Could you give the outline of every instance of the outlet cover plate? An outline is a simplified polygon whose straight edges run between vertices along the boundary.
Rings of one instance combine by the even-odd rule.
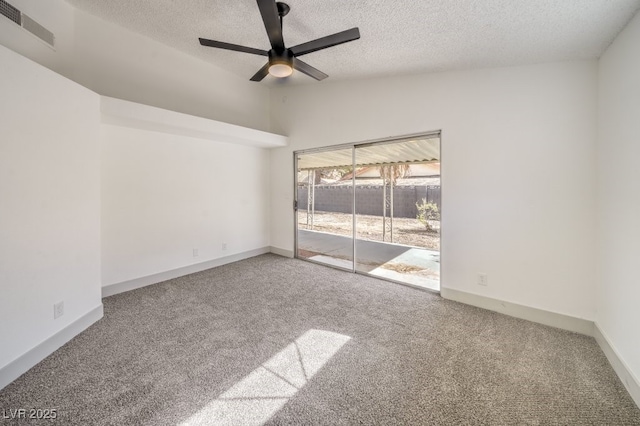
[[[484,286],[488,286],[488,277],[486,273],[479,273],[478,276],[478,282],[477,280],[478,285]]]
[[[56,319],[64,315],[64,302],[61,302],[54,304],[54,319]]]

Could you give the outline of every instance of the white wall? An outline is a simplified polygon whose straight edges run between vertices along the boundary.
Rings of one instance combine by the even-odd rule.
[[[290,136],[290,147],[271,150],[272,206],[271,245],[284,250],[293,250],[293,150],[442,129],[443,234],[442,245],[442,286],[590,320],[594,318],[595,256],[595,178],[596,88],[597,68],[595,62],[576,62],[342,82],[325,82],[307,86],[274,90],[272,97],[273,131]],[[488,273],[489,287],[476,285],[477,272]]]
[[[287,138],[143,107],[143,111],[159,115],[157,126],[167,125],[174,133],[133,128],[130,120],[118,125],[117,106],[121,104],[129,113],[139,111],[131,104],[110,99],[111,124],[103,124],[99,95],[0,45],[0,62],[2,101],[0,105],[0,284],[0,333],[8,344],[0,345],[0,389],[101,316],[101,283],[105,286],[225,258],[229,259],[269,249],[269,151],[261,147],[286,143]],[[174,128],[176,124],[194,125],[193,132],[206,135],[208,140],[181,135],[190,129]],[[65,306],[65,316],[53,320],[53,305],[62,300]],[[220,141],[211,140],[217,132],[221,132]],[[139,124],[147,129],[151,124],[143,120]],[[238,143],[221,142],[225,138]]]
[[[640,257],[640,166],[638,162],[640,155],[640,58],[638,47],[640,43],[640,14],[636,16],[600,59],[599,98],[598,181],[599,233],[597,257],[599,262],[596,323],[631,372],[635,375],[636,387],[640,386],[640,285],[638,277],[638,261]]]
[[[269,88],[232,74],[206,62],[118,26],[80,11],[75,12],[75,80],[102,95],[118,98],[265,131],[269,131]]]
[[[54,50],[32,35],[7,19],[0,19],[0,44],[5,46],[69,78],[102,95],[123,99],[202,117],[262,130],[269,130],[269,88],[223,70],[212,64],[193,57],[143,36],[73,8],[62,0],[11,0],[13,4],[56,35],[56,46]]]
[[[265,149],[116,126],[104,125],[102,148],[102,282],[106,286],[227,256],[269,246],[269,151]],[[198,249],[198,257],[193,257],[193,249]],[[222,242],[227,243],[227,250],[222,250]]]
[[[2,98],[0,107],[0,254],[0,369],[84,315],[101,305],[100,280],[100,171],[99,148],[99,96],[7,49],[0,45],[0,91]],[[53,304],[64,300],[65,313],[63,317],[53,320]]]

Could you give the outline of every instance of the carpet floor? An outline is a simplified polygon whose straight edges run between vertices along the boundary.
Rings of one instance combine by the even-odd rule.
[[[349,425],[353,424],[464,425],[640,425],[640,411],[625,390],[593,338],[521,320],[447,300],[430,293],[305,262],[272,255],[264,255],[103,299],[106,316],[0,392],[0,412],[22,408],[57,409],[57,419],[42,424],[81,425],[177,425],[188,424]],[[27,421],[0,418],[0,422],[22,424]]]

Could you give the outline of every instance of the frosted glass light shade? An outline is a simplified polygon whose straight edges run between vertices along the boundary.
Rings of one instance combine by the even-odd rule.
[[[292,67],[287,64],[279,63],[278,63],[271,65],[269,68],[269,74],[270,74],[275,77],[280,78],[287,77],[291,75],[293,71]]]

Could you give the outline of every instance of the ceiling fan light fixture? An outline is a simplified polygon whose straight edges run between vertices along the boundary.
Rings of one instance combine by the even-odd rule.
[[[284,78],[290,76],[293,72],[293,63],[294,59],[293,55],[290,50],[286,50],[281,52],[277,52],[273,50],[268,53],[269,57],[269,62],[268,73],[273,76],[277,78]]]
[[[269,74],[277,78],[282,78],[290,76],[293,72],[293,68],[289,64],[285,63],[274,63],[269,66]]]
[[[269,60],[249,79],[256,82],[262,81],[268,74],[278,78],[285,78],[292,75],[294,69],[319,81],[329,76],[296,57],[352,41],[360,38],[359,29],[356,27],[287,48],[284,43],[282,30],[284,17],[289,13],[290,8],[287,4],[274,0],[256,0],[268,36],[271,47],[269,51],[209,39],[199,38],[200,44],[204,46],[247,53],[262,56],[268,56]]]

